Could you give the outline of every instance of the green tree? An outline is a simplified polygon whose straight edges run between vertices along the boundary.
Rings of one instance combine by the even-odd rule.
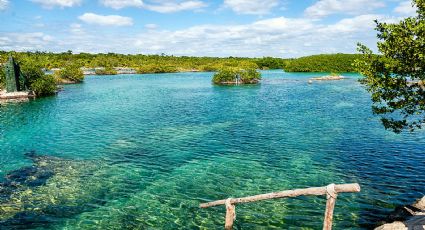
[[[71,81],[76,83],[80,83],[83,82],[84,78],[84,76],[83,72],[78,65],[73,64],[69,64],[67,65],[56,73],[56,74],[59,78]]]
[[[214,84],[254,84],[258,83],[261,78],[261,73],[259,73],[256,69],[252,68],[243,69],[232,67],[226,67],[224,68],[223,68],[218,72],[214,75],[212,80]]]
[[[378,48],[381,55],[374,55],[370,49],[363,45],[359,44],[359,51],[363,54],[363,58],[355,62],[359,72],[365,76],[361,81],[372,95],[373,106],[372,108],[374,113],[380,115],[384,127],[398,133],[404,130],[411,130],[420,129],[424,126],[425,120],[425,51],[425,0],[413,0],[413,4],[417,6],[417,16],[404,19],[397,23],[386,23],[376,21],[379,41]]]
[[[5,71],[3,66],[0,67],[1,68],[0,71],[0,90],[3,89],[4,89],[5,85],[5,80],[6,76],[5,75]]]
[[[31,88],[38,97],[41,97],[53,95],[55,94],[57,90],[56,81],[55,77],[52,75],[45,75],[37,79],[31,84]]]
[[[43,68],[37,61],[30,59],[25,59],[20,63],[21,69],[21,71],[26,78],[29,85],[32,85],[37,79],[41,78],[45,75],[42,69]]]

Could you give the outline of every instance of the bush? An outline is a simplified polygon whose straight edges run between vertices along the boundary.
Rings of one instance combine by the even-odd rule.
[[[80,83],[83,82],[84,78],[84,76],[83,72],[78,65],[68,65],[63,68],[55,73],[59,78],[71,81],[76,83]]]
[[[57,90],[56,81],[55,77],[51,75],[45,75],[37,79],[31,84],[31,88],[37,96],[41,97],[46,96],[54,95],[55,94]]]
[[[316,55],[298,58],[285,61],[284,70],[288,72],[334,72],[338,73],[345,72],[357,72],[353,65],[356,59],[362,58],[357,54],[323,54],[321,55]]]
[[[144,65],[140,67],[137,69],[137,73],[141,74],[156,73],[171,73],[178,72],[178,71],[177,67],[168,65],[154,64],[150,64],[148,65]]]
[[[261,78],[261,73],[259,73],[256,69],[252,68],[244,69],[235,68],[231,68],[227,67],[222,69],[217,73],[213,76],[213,80],[212,80],[214,84],[254,84],[258,83]]]
[[[21,70],[22,74],[26,77],[27,83],[30,87],[36,80],[45,76],[45,74],[42,69],[42,66],[38,64],[34,61],[30,60],[26,60],[21,63]]]
[[[1,68],[0,71],[0,89],[4,89],[5,87],[5,80],[6,82],[5,75],[5,71],[3,66],[0,67]]]
[[[113,68],[111,67],[107,67],[103,69],[96,69],[95,71],[96,75],[117,75],[117,71]]]

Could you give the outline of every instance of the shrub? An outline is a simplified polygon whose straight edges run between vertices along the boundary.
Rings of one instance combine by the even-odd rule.
[[[1,66],[0,73],[0,89],[4,89],[5,87],[5,71],[3,66]]]
[[[171,73],[178,72],[178,71],[177,67],[168,65],[154,64],[150,64],[148,65],[144,65],[140,67],[137,69],[137,73],[141,74],[156,73]]]
[[[117,71],[113,68],[111,67],[107,67],[103,69],[96,69],[95,71],[96,75],[117,75]]]
[[[37,79],[31,84],[31,88],[37,96],[41,97],[46,96],[54,95],[55,94],[57,90],[56,81],[55,77],[51,75],[45,75]]]
[[[31,60],[26,60],[21,63],[21,71],[22,73],[25,77],[27,81],[27,84],[30,86],[36,81],[40,78],[44,77],[46,75],[45,74],[42,69],[42,66],[36,63],[35,61]]]
[[[78,65],[68,65],[63,68],[55,73],[59,78],[71,81],[76,83],[80,83],[84,80],[84,76],[83,72]]]
[[[254,84],[258,83],[261,78],[261,73],[259,73],[256,69],[252,68],[244,69],[234,68],[226,67],[228,68],[223,68],[213,76],[213,80],[212,80],[214,84]]]

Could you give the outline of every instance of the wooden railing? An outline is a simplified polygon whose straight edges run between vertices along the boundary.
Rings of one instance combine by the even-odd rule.
[[[230,198],[223,200],[219,200],[211,202],[205,203],[200,204],[200,208],[207,208],[216,206],[221,205],[225,205],[226,209],[225,225],[225,229],[229,230],[233,228],[233,223],[236,217],[236,209],[235,205],[241,203],[246,203],[270,199],[303,196],[301,195],[326,195],[327,199],[326,208],[323,227],[324,230],[332,230],[333,214],[335,205],[338,193],[360,192],[360,185],[356,183],[357,184],[343,184],[339,185],[331,184],[327,186],[323,187],[318,187],[302,189],[290,190],[246,197],[240,198]]]

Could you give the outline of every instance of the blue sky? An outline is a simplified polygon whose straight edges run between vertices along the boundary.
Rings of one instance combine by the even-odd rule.
[[[411,6],[411,0],[0,0],[0,50],[39,51],[61,52],[71,50],[76,53],[83,52],[97,53],[102,52],[157,54],[165,53],[170,55],[207,56],[235,56],[258,57],[264,56],[287,57],[296,57],[322,53],[356,53],[356,42],[361,42],[375,49],[377,40],[373,20],[377,19],[390,22],[395,22],[405,17],[415,15],[415,8]]]

